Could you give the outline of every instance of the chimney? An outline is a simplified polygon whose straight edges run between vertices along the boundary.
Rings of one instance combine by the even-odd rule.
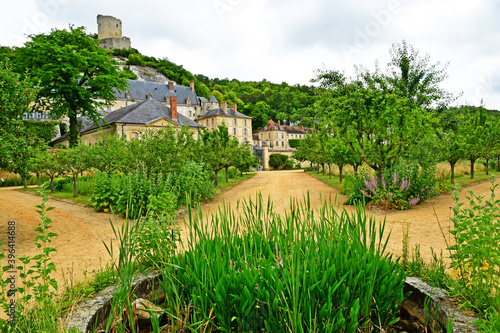
[[[221,109],[225,112],[227,112],[227,101],[223,101],[221,104]]]
[[[169,90],[173,91],[174,89],[174,82],[172,81],[170,81],[168,82]]]
[[[231,105],[231,109],[235,112],[237,112],[237,104],[236,103],[232,103]]]
[[[303,132],[304,130],[304,126],[302,124],[301,129]]]
[[[177,99],[176,95],[171,95],[170,97],[170,101],[171,119],[173,120],[177,120]]]
[[[192,90],[192,91],[196,91],[195,90],[194,80],[191,80],[190,82],[190,86]]]
[[[278,122],[278,126],[281,126],[280,121],[279,119]]]

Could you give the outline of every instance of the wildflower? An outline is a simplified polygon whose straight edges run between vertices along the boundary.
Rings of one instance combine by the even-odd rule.
[[[449,209],[451,210],[452,208],[450,205]]]
[[[485,206],[489,206],[486,202],[485,205]]]
[[[375,194],[377,193],[377,178],[375,177],[369,180],[369,181],[365,179],[364,182],[364,184],[368,190]]]
[[[392,177],[392,183],[395,184],[399,181],[399,178],[397,172],[394,172],[393,176]]]
[[[424,189],[421,189],[422,192],[424,192]]]
[[[424,197],[425,196],[421,196],[422,200]]]
[[[418,198],[413,198],[409,199],[409,205],[412,206],[416,205],[420,200],[420,198],[416,197]]]
[[[406,178],[404,178],[404,180],[403,178],[399,187],[399,189],[401,192],[410,188],[410,181]]]
[[[438,197],[440,195],[436,194],[435,197]]]
[[[426,186],[426,189],[430,188],[428,187],[430,186]]]

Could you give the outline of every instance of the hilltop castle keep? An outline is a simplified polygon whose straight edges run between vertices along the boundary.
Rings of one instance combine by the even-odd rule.
[[[98,33],[98,39],[101,39],[100,46],[103,48],[108,50],[117,49],[131,49],[131,43],[130,38],[122,36],[122,21],[112,16],[97,15]]]

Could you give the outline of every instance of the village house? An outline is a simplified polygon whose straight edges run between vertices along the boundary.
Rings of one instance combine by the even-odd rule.
[[[273,120],[269,120],[268,124],[258,131],[258,142],[257,144],[260,148],[264,143],[274,150],[290,150],[294,148],[290,147],[289,140],[292,139],[301,139],[306,138],[304,137],[314,129],[310,128],[306,128],[303,126],[297,127],[295,126],[281,125],[280,120],[277,124]],[[254,144],[255,146],[255,139]]]

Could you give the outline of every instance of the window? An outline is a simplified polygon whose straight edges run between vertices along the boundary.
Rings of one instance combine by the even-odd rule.
[[[282,132],[282,139],[284,139],[284,134]]]
[[[233,128],[233,135],[235,135],[236,137],[237,133],[237,129],[235,128]]]
[[[278,133],[275,133],[275,138],[278,139]]]
[[[244,123],[245,128],[247,125],[247,120],[245,118]]]
[[[280,142],[276,141],[276,147],[279,147],[279,143]]]
[[[236,126],[237,126],[237,119],[233,119],[233,125]]]
[[[243,130],[243,135],[246,136],[247,134],[247,130],[245,127]]]
[[[132,132],[131,137],[133,139],[138,139],[138,132]]]
[[[284,147],[284,141],[282,141],[282,147]]]
[[[192,117],[192,111],[189,111],[189,117]]]
[[[268,137],[269,135],[269,140],[271,137],[271,133],[269,133]]]

